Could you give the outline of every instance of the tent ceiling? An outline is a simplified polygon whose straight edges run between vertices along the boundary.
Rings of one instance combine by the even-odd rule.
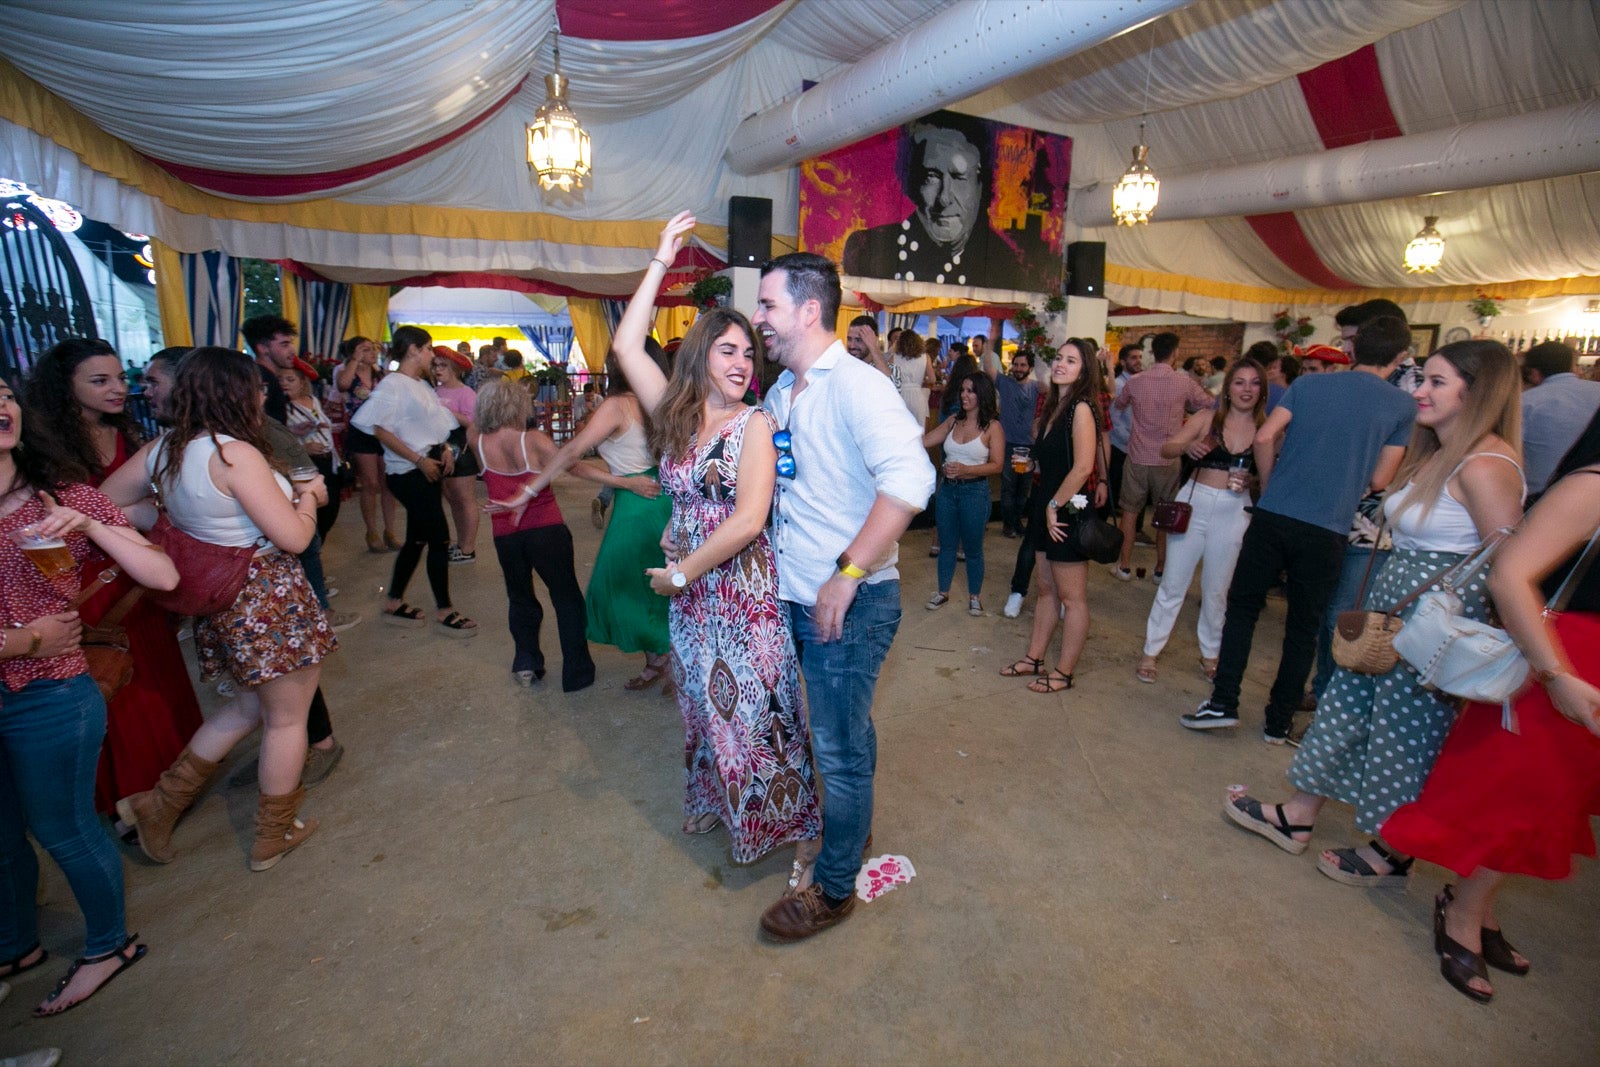
[[[660,220],[687,206],[707,223],[697,237],[712,253],[722,250],[727,195],[771,196],[777,232],[795,233],[798,190],[792,167],[741,178],[722,161],[734,131],[746,117],[795,99],[802,83],[832,77],[947,11],[951,1],[657,0],[646,7],[619,0],[495,0],[394,4],[371,0],[189,0],[159,5],[109,5],[78,0],[10,0],[0,103],[0,171],[129,229],[155,233],[177,247],[297,260],[334,279],[374,281],[453,273],[490,273],[582,292],[626,293]],[[1134,142],[1148,73],[1151,162],[1163,178],[1538,111],[1600,96],[1600,7],[1585,0],[1201,0],[1135,31],[1014,77],[955,108],[1073,135],[1075,188],[1116,179]],[[1592,174],[1263,217],[1160,222],[1137,230],[1087,229],[1080,236],[1107,241],[1112,298],[1213,315],[1278,296],[1215,296],[1215,292],[1416,285],[1397,261],[1424,213],[1440,215],[1448,248],[1436,286],[1600,274],[1600,188]],[[576,196],[534,190],[521,157],[522,125],[542,101],[550,32],[559,17],[572,105],[594,137],[595,177]]]

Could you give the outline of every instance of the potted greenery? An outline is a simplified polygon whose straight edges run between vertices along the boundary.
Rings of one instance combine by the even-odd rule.
[[[706,311],[719,306],[725,306],[732,292],[732,280],[725,275],[711,274],[697,281],[690,290],[689,296],[694,305]]]

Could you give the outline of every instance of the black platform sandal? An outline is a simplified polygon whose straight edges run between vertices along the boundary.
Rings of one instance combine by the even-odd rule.
[[[1436,898],[1434,913],[1434,934],[1435,948],[1440,957],[1440,973],[1450,985],[1469,998],[1479,1003],[1489,1003],[1495,994],[1474,989],[1469,983],[1473,977],[1488,982],[1487,968],[1483,956],[1466,948],[1446,933],[1446,911],[1453,898],[1450,886],[1446,886]]]
[[[14,959],[0,963],[0,979],[8,979],[35,969],[49,959],[49,953],[41,948],[40,944],[36,944],[18,955]],[[22,964],[23,960],[36,951],[39,952],[39,958],[30,963]]]
[[[1414,863],[1414,857],[1402,857],[1374,838],[1368,845],[1391,868],[1387,874],[1379,874],[1354,848],[1332,849],[1333,863],[1319,857],[1318,870],[1328,877],[1343,884],[1367,887],[1402,887],[1407,884],[1410,871]]]
[[[1481,929],[1482,949],[1483,960],[1491,967],[1516,976],[1524,976],[1528,974],[1532,964],[1517,961],[1517,952],[1504,936],[1503,931],[1485,927]]]
[[[83,957],[75,960],[52,992],[32,1013],[35,1018],[51,1017],[62,1014],[88,1001],[108,986],[113,980],[144,958],[147,953],[147,946],[141,943],[136,945],[134,953],[131,957],[123,955],[130,945],[135,945],[138,934],[128,936],[123,944],[113,951],[94,957]],[[94,989],[82,998],[56,1010],[46,1010],[45,1006],[54,1002],[65,990],[81,967],[105,962],[114,958],[120,958],[120,965],[114,970]]]

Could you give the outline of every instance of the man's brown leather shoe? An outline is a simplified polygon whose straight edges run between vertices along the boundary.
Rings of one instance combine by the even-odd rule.
[[[761,929],[774,940],[785,942],[799,941],[812,936],[844,920],[851,912],[855,903],[854,893],[835,907],[830,907],[825,899],[820,885],[815,883],[800,892],[783,896],[766,910],[760,920]]]

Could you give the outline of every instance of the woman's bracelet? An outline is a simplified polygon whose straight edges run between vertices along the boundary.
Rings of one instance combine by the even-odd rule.
[[[664,270],[669,270],[670,266],[667,262],[657,257],[652,257],[649,261],[651,263],[656,263],[661,265]]]

